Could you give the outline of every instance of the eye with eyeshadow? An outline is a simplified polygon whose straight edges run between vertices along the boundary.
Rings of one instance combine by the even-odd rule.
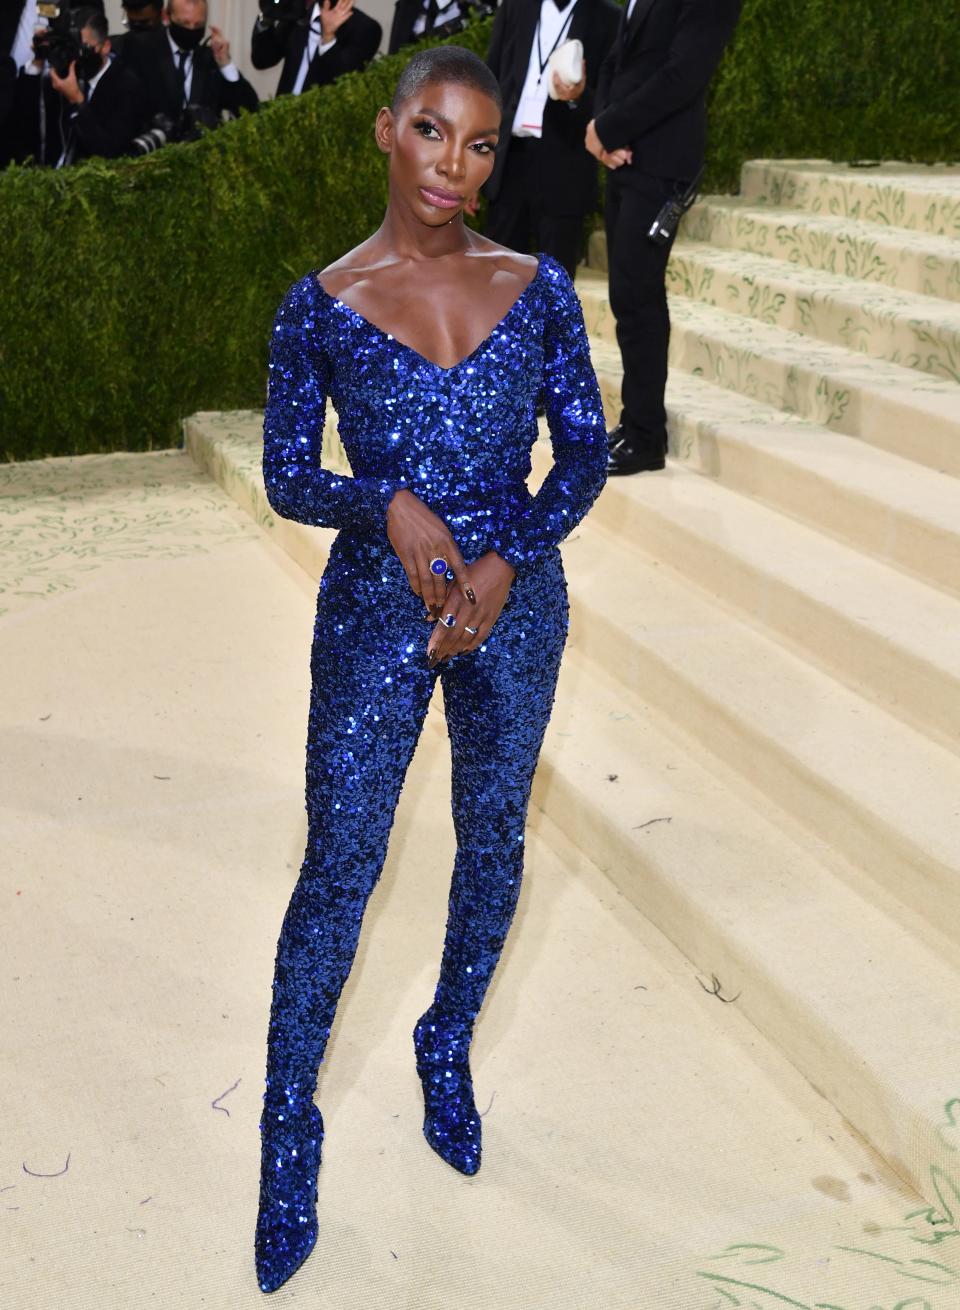
[[[426,136],[427,135],[420,130],[425,128],[435,131],[439,133],[439,129],[435,123],[428,119],[422,119],[414,123],[414,130],[424,135],[424,139],[433,139]],[[485,142],[477,142],[471,147],[476,153],[485,154],[491,154],[495,152],[496,147],[493,143]]]

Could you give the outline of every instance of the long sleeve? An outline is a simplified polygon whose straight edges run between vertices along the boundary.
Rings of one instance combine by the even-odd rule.
[[[739,12],[739,0],[683,0],[681,11],[668,55],[663,65],[633,91],[602,109],[595,120],[595,130],[605,149],[611,151],[629,144],[660,122],[702,95],[710,81],[736,25]]]
[[[371,477],[350,477],[321,467],[322,438],[329,385],[329,365],[322,348],[318,296],[311,288],[311,275],[294,284],[286,294],[274,321],[270,352],[267,401],[264,416],[263,476],[268,501],[279,515],[313,526],[361,528],[379,535],[386,535],[386,512],[393,494],[403,483]]]
[[[554,463],[530,505],[492,544],[495,550],[518,571],[537,560],[567,536],[586,514],[607,479],[606,423],[596,374],[593,368],[581,305],[573,283],[564,267],[553,259],[545,272],[549,298],[545,317],[543,389],[545,411],[551,438]]]

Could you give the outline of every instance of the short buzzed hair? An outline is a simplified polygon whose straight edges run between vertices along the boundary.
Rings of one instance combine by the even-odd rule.
[[[437,45],[419,51],[412,56],[403,69],[396,85],[390,107],[394,115],[398,114],[404,103],[419,92],[427,83],[450,82],[471,87],[489,96],[502,114],[503,106],[499,82],[485,62],[473,51],[459,45]]]

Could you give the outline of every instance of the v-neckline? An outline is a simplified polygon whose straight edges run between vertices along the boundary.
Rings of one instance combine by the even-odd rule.
[[[320,282],[317,275],[320,270],[314,270],[311,275],[314,284],[325,297],[333,303],[340,305],[368,327],[418,359],[441,373],[452,374],[477,356],[489,343],[491,339],[515,312],[540,278],[544,267],[544,252],[537,252],[538,261],[535,273],[504,314],[493,326],[481,342],[463,358],[447,368],[430,359],[414,348],[403,342],[392,333],[371,322],[366,316],[336,296],[327,291]]]

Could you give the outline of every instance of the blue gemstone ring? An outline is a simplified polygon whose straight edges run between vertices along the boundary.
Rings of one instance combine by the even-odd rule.
[[[445,575],[445,580],[448,582],[452,582],[455,578],[455,573],[452,568],[448,568]]]
[[[438,576],[443,575],[448,571],[449,566],[447,560],[442,557],[436,557],[430,561],[430,569],[432,573]]]
[[[455,626],[457,621],[455,615],[448,613],[443,617],[442,622],[447,628],[451,628]]]

